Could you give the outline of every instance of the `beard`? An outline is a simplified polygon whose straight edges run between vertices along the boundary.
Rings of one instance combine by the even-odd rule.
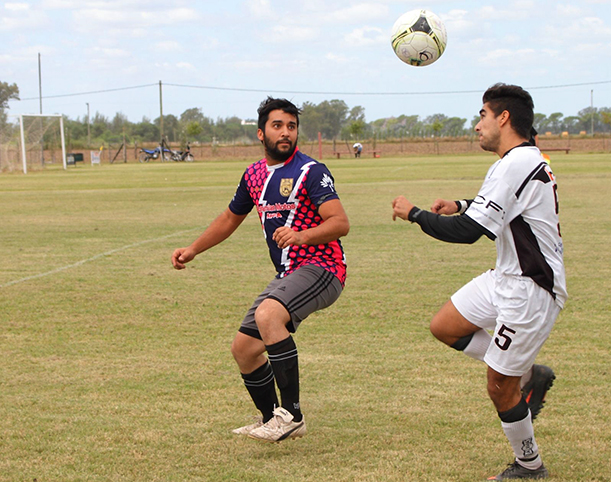
[[[500,144],[500,134],[494,135],[490,136],[490,135],[486,138],[480,137],[479,143],[481,148],[486,151],[492,152],[496,152]]]
[[[294,153],[296,146],[297,139],[294,144],[289,140],[281,140],[274,143],[265,137],[264,138],[264,144],[267,158],[270,158],[274,161],[282,163],[287,161]],[[289,141],[290,145],[289,147],[284,144],[280,145],[281,143]]]

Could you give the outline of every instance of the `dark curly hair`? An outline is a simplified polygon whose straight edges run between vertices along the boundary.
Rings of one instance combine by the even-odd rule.
[[[270,112],[274,110],[281,110],[286,113],[293,115],[296,117],[297,126],[299,126],[299,115],[302,111],[300,109],[287,99],[279,99],[268,96],[260,105],[257,111],[258,113],[258,128],[264,131],[265,129],[265,125],[269,117]]]

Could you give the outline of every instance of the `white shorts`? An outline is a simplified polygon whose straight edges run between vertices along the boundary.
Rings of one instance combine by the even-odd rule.
[[[561,309],[550,294],[535,283],[532,279],[525,277],[500,275],[493,270],[489,270],[466,284],[451,297],[451,301],[460,313],[470,322],[483,329],[495,331],[483,361],[490,367],[505,376],[522,376],[533,364],[537,355],[550,332]]]

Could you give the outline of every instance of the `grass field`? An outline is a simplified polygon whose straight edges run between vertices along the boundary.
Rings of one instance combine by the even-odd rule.
[[[327,160],[351,222],[351,232],[343,241],[349,264],[347,289],[335,305],[310,317],[295,336],[300,355],[302,402],[310,433],[302,439],[272,446],[234,436],[229,430],[249,422],[254,411],[228,348],[246,308],[274,274],[256,217],[251,215],[230,240],[197,258],[182,273],[171,269],[171,250],[189,243],[228,203],[247,162],[235,161],[176,164],[119,164],[0,176],[0,481],[278,481],[477,481],[499,472],[513,458],[485,388],[485,367],[435,341],[427,331],[430,318],[455,290],[495,262],[494,244],[484,239],[471,246],[443,244],[424,235],[417,226],[391,220],[390,201],[400,193],[425,208],[437,197],[473,197],[493,159],[491,155],[391,159]],[[554,155],[552,166],[557,176],[570,299],[538,360],[555,368],[557,380],[535,425],[538,442],[553,481],[611,481],[611,418],[610,414],[611,332],[608,321],[611,265],[604,252],[611,242],[611,221],[600,211],[611,182],[609,155]]]

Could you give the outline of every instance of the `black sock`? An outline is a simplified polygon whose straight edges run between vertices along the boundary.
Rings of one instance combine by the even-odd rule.
[[[278,404],[278,399],[275,387],[274,376],[271,365],[267,362],[249,374],[241,374],[245,385],[255,405],[262,413],[264,423],[272,418],[274,409]]]
[[[266,345],[268,355],[281,396],[282,406],[292,414],[295,422],[301,421],[302,417],[299,399],[299,382],[298,355],[296,346],[292,337],[290,336],[286,339],[272,345]]]

